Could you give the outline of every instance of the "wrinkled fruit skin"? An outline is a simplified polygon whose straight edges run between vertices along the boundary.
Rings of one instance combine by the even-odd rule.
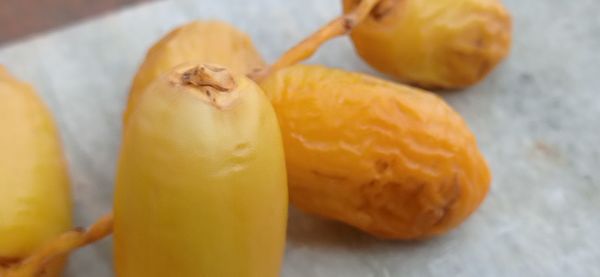
[[[303,210],[350,224],[378,237],[394,239],[416,239],[444,233],[460,224],[479,206],[487,193],[490,182],[490,173],[485,161],[478,149],[475,138],[459,115],[440,98],[427,92],[360,74],[314,66],[297,65],[277,72],[262,82],[261,86],[275,107],[281,127],[287,163],[290,200]]]
[[[230,92],[210,91],[210,87],[199,88],[181,83],[183,73],[198,65],[183,65],[159,78],[144,92],[125,127],[117,175],[114,215],[115,268],[118,276],[182,276],[239,276],[274,277],[279,275],[284,248],[288,201],[284,154],[280,132],[274,111],[263,92],[254,82],[239,74],[234,74],[235,88]]]
[[[35,92],[29,85],[14,79],[4,68],[0,67],[0,276],[3,269],[12,265],[27,256],[43,243],[69,229],[72,225],[70,185],[57,129],[49,112]],[[49,265],[43,276],[60,276],[65,259],[59,259]]]
[[[265,66],[265,63],[249,37],[245,33],[226,23],[218,21],[194,21],[173,30],[152,46],[148,52],[133,81],[129,96],[128,106],[125,112],[125,121],[129,115],[133,105],[137,102],[139,96],[152,81],[174,67],[187,62],[198,62],[220,64],[240,74],[246,74]]]
[[[455,89],[467,87],[481,80],[508,54],[511,42],[511,18],[499,0],[383,0],[367,18],[352,31],[351,36],[358,54],[373,67],[404,82],[422,87],[434,89]],[[344,10],[348,11],[357,5],[358,0],[343,0]]]

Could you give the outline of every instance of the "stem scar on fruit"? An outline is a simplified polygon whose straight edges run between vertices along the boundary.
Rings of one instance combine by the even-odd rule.
[[[195,67],[183,73],[181,77],[181,82],[185,85],[192,85],[198,87],[202,87],[207,86],[221,92],[234,90],[235,86],[235,82],[232,76],[228,73],[226,69],[221,67],[208,65],[204,65],[204,67]],[[205,92],[209,95],[212,91],[208,88]]]
[[[195,66],[184,71],[169,77],[170,78],[169,82],[175,86],[183,86],[192,89],[196,92],[201,92],[201,94],[195,94],[206,98],[217,108],[221,109],[229,105],[235,97],[228,97],[221,94],[230,94],[234,92],[237,85],[230,72],[226,68],[216,65],[204,64],[201,66]]]

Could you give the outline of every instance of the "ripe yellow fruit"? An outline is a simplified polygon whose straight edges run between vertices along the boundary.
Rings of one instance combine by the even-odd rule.
[[[272,102],[279,120],[285,149],[291,202],[306,211],[347,223],[379,237],[397,239],[416,239],[444,233],[460,224],[477,208],[486,195],[490,182],[490,172],[477,146],[475,138],[461,117],[440,98],[428,92],[389,82],[365,75],[322,67],[297,65],[278,71],[263,81],[260,85]]]
[[[358,54],[373,67],[402,81],[422,87],[440,89],[456,89],[471,85],[482,79],[508,54],[511,42],[511,18],[499,0],[383,0],[367,18],[352,31],[351,36]],[[343,0],[344,10],[349,11],[357,5],[360,0]]]
[[[239,74],[246,74],[265,66],[265,63],[249,37],[245,33],[226,23],[218,21],[193,21],[175,29],[166,35],[149,50],[133,81],[129,96],[129,102],[125,114],[126,121],[132,107],[137,101],[140,95],[150,83],[170,69],[183,63],[196,62],[220,64]]]
[[[8,268],[16,264],[45,242],[69,229],[72,223],[70,189],[68,176],[57,129],[49,112],[31,86],[15,79],[4,68],[0,67],[0,275]],[[50,263],[43,276],[58,276],[62,270],[65,258]]]
[[[261,89],[252,81],[240,74],[231,72],[220,66],[201,64],[190,64],[177,67],[153,82],[142,95],[125,127],[117,177],[114,213],[115,264],[117,276],[247,276],[266,277],[279,275],[284,247],[288,203],[284,154],[279,127],[272,107]]]

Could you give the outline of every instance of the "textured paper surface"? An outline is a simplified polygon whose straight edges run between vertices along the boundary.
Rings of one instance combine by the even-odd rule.
[[[593,0],[564,1],[560,0],[534,1],[504,0],[514,17],[514,44],[511,56],[483,82],[467,91],[442,94],[464,117],[478,138],[479,144],[493,171],[494,180],[490,194],[480,209],[461,227],[445,236],[422,242],[393,242],[379,241],[343,225],[309,216],[291,208],[288,239],[283,276],[382,276],[600,276],[600,15],[600,2]],[[173,27],[192,19],[221,19],[232,23],[250,34],[267,59],[272,61],[292,44],[337,14],[340,9],[339,1],[307,0],[214,1],[191,0],[187,1],[162,1],[135,7],[0,48],[0,61],[16,75],[34,85],[55,114],[62,133],[73,182],[77,225],[87,225],[111,208],[115,164],[120,141],[120,120],[131,78],[149,46]],[[79,251],[72,256],[67,276],[112,277],[110,239]],[[318,63],[378,75],[356,56],[348,39],[344,38],[330,42],[308,63]]]

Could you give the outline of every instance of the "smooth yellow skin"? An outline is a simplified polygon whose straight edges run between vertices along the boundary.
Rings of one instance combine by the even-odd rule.
[[[13,78],[4,68],[0,67],[0,276],[4,267],[27,256],[40,245],[70,228],[72,224],[70,189],[67,171],[56,127],[50,113],[30,86]],[[44,276],[59,276],[64,260],[60,259],[48,267]]]
[[[225,101],[222,105],[211,104],[202,92],[194,88],[172,84],[170,80],[175,73],[190,66],[178,68],[157,80],[144,92],[125,129],[118,170],[115,200],[114,250],[117,276],[179,276],[228,276],[237,277],[252,276],[261,277],[278,276],[284,248],[287,211],[287,191],[285,165],[281,136],[274,111],[261,90],[255,83],[241,75],[235,75],[237,88],[223,97],[217,96],[216,102]]]
[[[382,5],[386,4],[388,8],[376,7],[372,14],[354,29],[351,34],[356,50],[365,61],[375,68],[404,82],[426,88],[443,89],[454,89],[466,87],[480,81],[508,54],[511,42],[511,17],[499,0],[382,0]],[[345,11],[349,11],[357,4],[355,0],[343,0]]]
[[[249,73],[265,66],[265,63],[249,37],[244,33],[228,23],[217,21],[193,21],[171,31],[150,48],[133,81],[129,96],[128,106],[125,112],[125,121],[129,116],[130,112],[141,94],[149,84],[167,71],[183,63],[192,62],[198,62],[219,64],[225,66],[230,70],[243,74]]]

